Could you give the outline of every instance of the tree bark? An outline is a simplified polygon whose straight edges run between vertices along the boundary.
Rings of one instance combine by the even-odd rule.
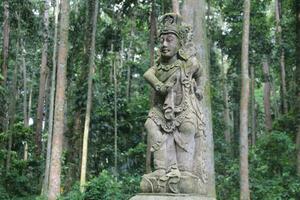
[[[25,58],[24,54],[25,50],[22,42],[22,50],[21,57],[22,61],[23,75],[23,90],[24,94],[23,101],[23,107],[24,123],[24,127],[28,128],[29,126],[29,118],[28,105],[29,107],[27,100],[27,95],[28,91],[27,86],[27,72]],[[23,159],[26,161],[28,158],[28,146],[27,141],[23,141],[24,143],[24,155]]]
[[[206,25],[206,10],[207,4],[206,0],[186,0],[184,3],[182,13],[184,22],[188,24],[192,25],[193,29],[194,37],[193,41],[197,49],[197,57],[200,62],[202,69],[201,86],[200,90],[201,90],[203,94],[203,98],[200,102],[200,109],[203,114],[203,119],[205,124],[204,131],[206,136],[196,141],[196,142],[201,144],[196,144],[200,149],[195,156],[197,159],[196,163],[201,163],[205,162],[206,169],[203,169],[207,175],[208,180],[206,186],[208,196],[216,198],[215,184],[214,161],[214,146],[213,142],[212,121],[210,86],[209,67],[210,67],[209,54],[209,41],[207,36]]]
[[[224,131],[225,141],[228,143],[226,144],[231,144],[231,137],[230,122],[230,118],[229,101],[227,83],[227,73],[225,68],[223,52],[221,52],[222,62],[221,68],[222,84],[223,92],[224,110],[223,114],[224,118],[225,129]]]
[[[3,48],[2,52],[3,56],[2,67],[2,72],[3,80],[1,81],[1,85],[6,85],[7,75],[8,62],[9,48],[9,37],[10,33],[9,14],[9,2],[8,0],[4,0],[3,3],[3,7],[4,9],[3,14],[4,12],[3,21]]]
[[[87,162],[88,140],[90,121],[91,110],[92,104],[92,93],[93,81],[93,77],[95,70],[95,42],[97,25],[98,7],[98,0],[94,0],[93,3],[94,9],[92,21],[93,25],[92,31],[92,35],[89,54],[90,54],[89,63],[89,67],[88,88],[87,101],[86,110],[85,123],[84,128],[83,141],[82,156],[81,171],[80,184],[80,188],[81,192],[84,192],[84,188],[86,183],[86,168]]]
[[[59,197],[60,193],[61,177],[60,179],[61,171],[61,157],[63,148],[64,130],[65,116],[64,118],[65,104],[65,99],[66,77],[67,62],[68,50],[68,42],[69,20],[69,0],[61,0],[60,16],[59,35],[58,57],[57,68],[57,73],[56,96],[55,103],[54,122],[53,135],[51,155],[50,172],[49,183],[49,191],[48,200],[55,200]]]
[[[156,5],[156,0],[152,0],[151,3],[151,7],[150,20],[150,67],[154,66],[155,62],[155,51],[154,49],[155,45],[156,31],[157,33],[156,25],[157,25],[155,13],[156,9],[155,3]],[[150,139],[148,134],[147,136],[147,140],[146,159],[146,173],[150,173],[151,171],[151,147],[149,143]],[[150,90],[150,105],[152,105],[153,104],[154,92],[151,88]]]
[[[130,43],[128,49],[127,59],[133,62],[134,62],[134,53],[133,42],[135,35],[136,26],[135,22],[136,18],[134,14],[132,17],[132,22],[133,24],[131,26],[131,35],[130,33],[131,38]],[[128,65],[127,74],[127,82],[126,95],[128,102],[130,102],[131,94],[131,80],[132,76],[131,71],[131,64]]]
[[[16,12],[17,20],[17,35],[18,35],[16,47],[16,54],[15,61],[16,59],[13,75],[12,84],[10,89],[11,93],[9,100],[10,100],[8,108],[8,115],[7,128],[6,126],[8,133],[8,145],[6,163],[6,172],[9,172],[11,164],[11,155],[13,139],[12,133],[10,131],[13,127],[15,119],[16,106],[17,96],[17,91],[18,71],[19,59],[20,39],[20,20],[19,13]]]
[[[299,88],[300,82],[300,2],[297,0],[295,0],[296,8],[296,31],[297,35],[296,42],[296,64],[297,62],[296,69],[296,84],[298,85],[297,90],[297,98],[296,111],[297,125],[298,123],[297,130],[297,139],[296,143],[297,155],[297,173],[299,177],[300,175],[300,86]]]
[[[118,116],[117,99],[117,72],[116,61],[113,61],[113,68],[114,86],[114,174],[117,175],[118,173],[118,162],[117,156],[118,156],[117,152],[118,148],[118,125],[117,120]]]
[[[267,58],[264,58],[263,60],[263,64],[264,82],[264,103],[265,121],[265,128],[267,132],[271,131],[272,130],[272,126],[271,109],[271,101],[270,97],[271,89],[270,78],[269,63]]]
[[[283,46],[282,34],[281,19],[280,14],[281,16],[280,4],[281,4],[280,0],[275,0],[275,12],[276,26],[277,40],[280,50],[280,68],[281,86],[281,99],[283,110],[283,114],[286,114],[288,111],[287,95],[286,78],[285,59],[285,54]]]
[[[256,141],[256,111],[255,88],[255,72],[254,67],[252,64],[250,68],[251,78],[251,144],[254,145],[255,145]]]
[[[127,70],[127,82],[126,95],[128,102],[130,102],[131,92],[131,64],[129,64]],[[130,42],[129,48],[128,59],[131,60],[132,58],[132,51],[133,53],[132,46],[132,39]],[[133,36],[133,34],[130,35]]]
[[[42,188],[42,195],[46,197],[48,196],[49,178],[50,169],[51,151],[52,140],[53,128],[53,116],[54,110],[55,92],[56,72],[57,64],[56,66],[57,52],[57,44],[58,24],[58,20],[59,8],[60,0],[55,0],[54,11],[54,15],[55,19],[54,20],[54,39],[53,44],[54,42],[53,51],[52,64],[53,64],[52,68],[51,83],[50,95],[49,112],[48,132],[47,143],[46,162],[45,169],[45,173]]]
[[[172,7],[173,13],[179,14],[180,16],[180,10],[179,1],[177,0],[172,0]]]
[[[251,141],[252,145],[255,145],[256,141],[256,110],[255,93],[255,74],[254,67],[252,64],[250,68],[251,78]]]
[[[49,16],[48,12],[49,8],[49,0],[44,0],[44,17],[43,15],[44,26],[43,39],[44,39],[42,51],[42,55],[40,71],[39,93],[38,100],[37,114],[36,125],[35,142],[37,147],[37,151],[36,152],[37,156],[40,156],[41,152],[41,145],[42,147],[41,139],[42,129],[44,117],[45,96],[45,87],[46,79],[48,71],[47,61],[48,57],[48,47],[49,27]]]
[[[250,18],[250,0],[244,0],[244,12],[243,27],[242,50],[242,55],[241,64],[242,62],[241,71],[241,79],[242,77],[241,83],[242,85],[241,90],[240,113],[240,200],[250,200],[249,181],[248,155],[248,116],[249,94],[249,40]]]
[[[151,7],[150,20],[150,65],[153,66],[155,61],[155,53],[154,48],[155,44],[156,30],[156,22],[155,9],[155,5],[156,1],[154,0],[151,1],[151,5],[152,9]]]
[[[19,38],[17,39],[16,56],[16,61],[14,69],[12,83],[10,91],[11,91],[10,100],[8,110],[8,145],[6,163],[6,172],[9,172],[11,164],[11,153],[12,149],[13,137],[12,132],[10,131],[13,127],[15,119],[16,105],[17,87],[18,69],[19,61],[18,63],[19,55]],[[19,25],[19,17],[18,19],[18,27]]]

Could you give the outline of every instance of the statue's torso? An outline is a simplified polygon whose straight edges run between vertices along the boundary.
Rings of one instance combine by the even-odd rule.
[[[177,61],[170,65],[166,65],[158,64],[155,68],[155,76],[163,83],[171,86],[171,88],[167,94],[163,95],[157,92],[155,93],[154,102],[154,107],[150,110],[149,117],[151,118],[167,132],[174,130],[175,127],[180,125],[184,120],[194,115],[195,111],[195,99],[194,91],[195,81],[193,77],[194,74],[197,70],[197,66],[193,65],[193,63],[178,59]],[[168,115],[172,115],[174,117],[169,117]]]

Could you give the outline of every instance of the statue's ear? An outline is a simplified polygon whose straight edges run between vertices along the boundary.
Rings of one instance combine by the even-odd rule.
[[[188,57],[183,47],[181,47],[178,52],[178,56],[180,60],[181,59],[185,61],[187,61]]]

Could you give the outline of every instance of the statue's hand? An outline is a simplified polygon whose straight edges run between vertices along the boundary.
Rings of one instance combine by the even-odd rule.
[[[160,83],[156,85],[155,90],[160,93],[163,94],[167,94],[171,88],[169,85],[162,83]]]
[[[200,89],[198,89],[195,91],[195,95],[200,102],[203,98],[202,91],[201,93]]]

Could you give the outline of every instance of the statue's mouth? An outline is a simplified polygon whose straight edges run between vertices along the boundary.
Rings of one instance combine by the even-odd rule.
[[[164,48],[160,51],[163,53],[168,53],[170,50],[166,48]]]

